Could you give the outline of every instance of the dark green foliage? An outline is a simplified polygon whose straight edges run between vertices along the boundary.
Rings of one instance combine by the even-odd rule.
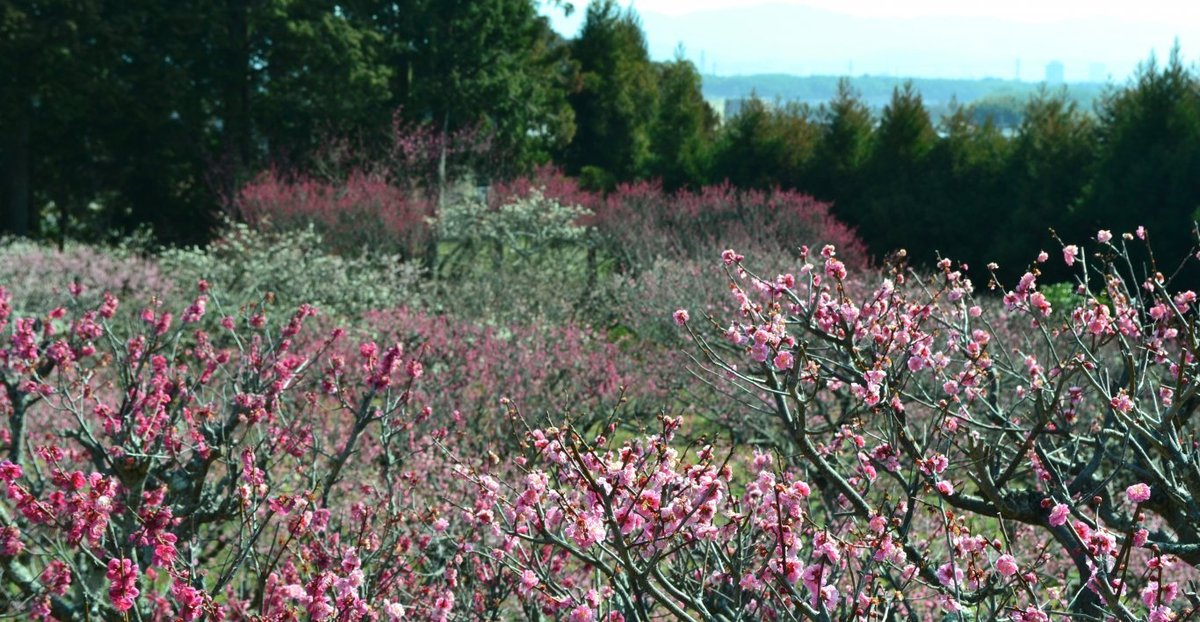
[[[499,162],[513,171],[544,161],[574,134],[573,112],[565,99],[575,72],[566,47],[537,12],[535,0],[442,1],[210,0],[34,0],[0,5],[0,151],[4,229],[23,234],[101,236],[149,224],[164,241],[187,242],[205,239],[221,208],[241,182],[269,165],[306,169],[328,155],[330,137],[344,137],[367,150],[385,148],[395,109],[402,109],[409,122],[427,123],[443,132],[469,128],[487,139]]]
[[[899,248],[921,251],[933,251],[935,246],[930,244],[932,228],[938,227],[936,207],[930,203],[935,194],[930,174],[932,170],[931,154],[937,144],[938,138],[919,93],[909,83],[894,91],[892,100],[882,113],[879,125],[875,133],[871,152],[866,164],[866,196],[851,221],[858,225],[865,242],[877,253]]]
[[[738,187],[799,189],[832,204],[835,216],[857,227],[876,258],[903,246],[918,262],[948,255],[976,267],[996,260],[1005,278],[1021,273],[1039,249],[1056,250],[1049,228],[1077,240],[1105,227],[1118,234],[1145,224],[1162,256],[1180,256],[1193,245],[1192,223],[1200,214],[1200,80],[1176,48],[1163,66],[1151,61],[1123,88],[1083,85],[1055,92],[1006,81],[980,81],[971,88],[951,81],[923,80],[898,86],[893,78],[758,78],[771,97],[781,92],[806,101],[834,96],[820,107],[748,99],[740,113],[719,123],[703,94],[742,96],[745,79],[702,77],[681,53],[672,62],[651,62],[638,17],[612,0],[591,1],[578,36],[566,40],[552,31],[536,0],[21,0],[0,0],[0,231],[51,238],[106,238],[149,226],[161,242],[186,243],[205,241],[239,187],[266,169],[334,179],[354,167],[389,171],[391,184],[415,195],[460,176],[485,184],[555,160],[589,187],[610,190],[625,182],[657,179],[668,191],[727,180]],[[973,104],[939,103],[932,114],[921,95],[944,102],[956,91]],[[1064,275],[1059,261],[1042,266],[1047,281]]]
[[[1004,175],[1004,188],[1000,189],[1005,202],[996,213],[999,218],[994,221],[1001,234],[992,236],[990,254],[1008,276],[1014,277],[1023,272],[1033,253],[1042,248],[1052,251],[1056,245],[1048,232],[1052,228],[1064,235],[1073,232],[1075,218],[1073,212],[1090,178],[1095,155],[1095,123],[1061,92],[1042,91],[1025,105],[1022,122],[1010,144],[1011,152]],[[1061,262],[1055,261],[1046,268],[1055,271],[1062,270]],[[1077,233],[1081,236],[1094,235],[1094,231]]]
[[[931,177],[930,190],[925,211],[930,213],[924,239],[934,241],[936,252],[980,267],[998,258],[987,254],[990,249],[980,244],[978,237],[963,232],[988,231],[994,227],[989,220],[1008,209],[1004,166],[1007,161],[1009,145],[996,126],[989,122],[975,124],[968,109],[956,105],[939,123],[940,139],[929,154],[927,164]]]
[[[399,2],[358,0],[348,3],[348,12],[368,25],[383,38],[383,52],[390,74],[391,104],[400,107],[408,120],[431,123],[437,128],[451,132],[471,127],[494,136],[505,161],[516,166],[544,162],[552,151],[569,142],[575,130],[574,115],[565,98],[576,73],[565,45],[551,30],[546,19],[538,15],[533,0],[410,0]]]
[[[870,154],[874,123],[869,110],[857,92],[853,90],[848,80],[843,79],[838,81],[836,97],[821,108],[822,135],[817,150],[814,165],[813,193],[819,198],[834,201],[834,213],[847,222],[856,224],[855,206],[861,202],[864,167]]]
[[[649,59],[644,35],[637,18],[631,11],[621,11],[613,0],[599,0],[589,5],[583,27],[571,46],[571,55],[580,65],[581,87],[570,99],[578,124],[578,131],[565,152],[563,161],[569,172],[583,175],[592,186],[611,187],[618,181],[641,177],[645,172],[651,156],[651,129],[658,98],[655,69]]]
[[[666,189],[675,189],[686,185],[703,183],[709,164],[710,145],[717,126],[717,116],[703,99],[700,76],[694,65],[679,54],[674,61],[655,65],[660,94],[657,112],[650,128],[651,152],[647,167],[650,176],[661,179]]]
[[[1159,68],[1153,59],[1141,68],[1130,88],[1110,92],[1099,109],[1098,152],[1095,175],[1080,210],[1079,218],[1092,229],[1101,224],[1116,231],[1127,231],[1140,224],[1151,229],[1156,251],[1163,257],[1180,257],[1193,245],[1192,224],[1200,215],[1200,82],[1195,73],[1185,68],[1177,47],[1164,67]],[[1173,266],[1159,266],[1166,274],[1175,270]]]
[[[715,148],[713,179],[727,181],[738,187],[765,189],[774,187],[805,188],[809,186],[814,158],[820,134],[820,128],[810,108],[799,104],[771,105],[753,96],[744,103],[738,114],[727,121]]]

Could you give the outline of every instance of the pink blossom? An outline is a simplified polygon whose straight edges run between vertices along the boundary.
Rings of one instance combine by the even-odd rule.
[[[1151,498],[1151,489],[1146,483],[1137,483],[1128,487],[1125,492],[1127,498],[1130,503],[1137,504],[1143,503]]]
[[[1051,511],[1049,517],[1049,525],[1056,527],[1061,526],[1066,523],[1070,508],[1066,505],[1061,503],[1055,505]]]
[[[844,264],[840,261],[830,257],[825,264],[825,272],[828,277],[839,280],[844,280],[847,275],[847,270]]]
[[[130,559],[114,559],[108,560],[106,577],[110,582],[109,594],[111,603],[118,612],[124,613],[133,607],[135,600],[140,593],[136,585],[138,573],[138,565]]]
[[[942,585],[948,586],[952,586],[957,584],[961,584],[964,576],[963,571],[952,562],[947,562],[938,568],[935,574]]]
[[[1144,546],[1148,539],[1149,534],[1148,530],[1142,528],[1134,532],[1133,539],[1133,545],[1136,547],[1140,547]]]
[[[399,622],[405,618],[405,607],[399,602],[385,601],[382,608],[387,618],[388,622]]]
[[[40,578],[41,583],[50,593],[61,596],[65,594],[72,582],[72,576],[70,567],[60,560],[51,560],[43,571]]]
[[[780,370],[788,370],[792,368],[794,361],[792,353],[788,351],[780,351],[775,357],[773,362],[775,367]]]
[[[995,561],[995,566],[998,572],[1004,577],[1012,577],[1018,570],[1018,566],[1012,555],[1006,554],[1001,556]]]
[[[1063,257],[1066,265],[1071,266],[1074,264],[1079,251],[1078,247],[1075,245],[1068,245],[1063,248]]]
[[[1110,241],[1113,237],[1111,231],[1107,230],[1099,230],[1096,237],[1097,241],[1101,243],[1106,243]]]
[[[21,534],[19,529],[14,526],[7,526],[5,527],[0,527],[0,556],[14,557],[20,554],[24,548],[24,544],[21,540]]]
[[[677,325],[682,326],[689,321],[689,312],[685,309],[677,309],[673,314],[673,319]]]
[[[954,494],[954,486],[950,481],[946,480],[941,480],[936,483],[936,487],[939,492],[943,495],[949,496]]]
[[[1041,610],[1031,606],[1022,611],[1014,612],[1011,617],[1012,622],[1049,622],[1050,618],[1046,613]]]
[[[22,467],[8,460],[0,461],[0,481],[11,483],[19,479],[23,476],[23,471]]]
[[[1178,595],[1178,584],[1174,582],[1169,583],[1165,585],[1161,585],[1156,581],[1150,581],[1140,593],[1141,599],[1147,607],[1153,608],[1162,604],[1170,604]]]

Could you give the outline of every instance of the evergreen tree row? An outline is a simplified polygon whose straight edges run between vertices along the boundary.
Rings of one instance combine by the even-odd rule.
[[[817,108],[752,100],[724,124],[702,98],[700,74],[680,53],[670,62],[651,62],[638,17],[609,0],[590,2],[580,33],[568,40],[553,33],[536,0],[27,0],[0,2],[0,226],[9,233],[95,237],[148,224],[163,241],[202,242],[236,185],[267,167],[312,169],[340,149],[337,136],[363,157],[392,157],[388,136],[397,123],[444,135],[469,132],[486,144],[490,155],[477,173],[486,183],[552,161],[596,190],[639,179],[660,179],[668,190],[726,181],[744,188],[792,187],[833,203],[836,215],[856,227],[877,257],[903,246],[918,261],[948,255],[981,266],[992,259],[1017,272],[1039,248],[1053,249],[1049,228],[1079,236],[1101,226],[1122,231],[1145,224],[1165,256],[1179,256],[1192,244],[1191,227],[1200,207],[1200,79],[1175,51],[1164,66],[1149,62],[1127,86],[1110,90],[1093,111],[1079,109],[1061,93],[1044,91],[1024,104],[1022,120],[1014,130],[990,122],[985,110],[960,107],[934,120],[913,87],[897,88],[888,106],[875,115],[844,81],[835,99]]]

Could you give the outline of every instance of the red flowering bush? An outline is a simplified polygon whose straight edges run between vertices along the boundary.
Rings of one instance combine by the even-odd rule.
[[[565,206],[578,206],[594,213],[604,199],[598,194],[581,188],[577,180],[568,176],[559,169],[551,166],[542,166],[535,169],[532,174],[498,182],[493,185],[489,193],[489,206],[495,209],[512,200],[525,198],[536,192]]]
[[[492,136],[476,126],[445,133],[425,124],[407,123],[398,110],[382,149],[372,149],[344,140],[330,140],[312,173],[268,169],[240,188],[230,201],[234,214],[261,232],[281,232],[315,226],[333,251],[354,256],[366,250],[400,254],[406,258],[419,257],[431,247],[429,220],[457,187],[470,180],[472,170],[494,170],[497,156]]]
[[[592,214],[580,220],[582,224],[594,226],[607,242],[606,248],[628,267],[643,270],[659,258],[671,260],[706,260],[724,248],[733,247],[764,256],[780,253],[793,258],[802,244],[829,243],[838,247],[844,261],[853,269],[865,268],[869,262],[868,250],[854,229],[837,220],[828,205],[796,191],[775,189],[771,191],[739,190],[728,184],[705,186],[695,191],[683,190],[668,194],[658,182],[640,182],[621,185],[606,197],[581,189],[576,181],[551,168],[541,168],[531,176],[494,185],[491,194],[491,203],[498,205],[516,198],[528,197],[534,192],[565,205],[580,205]]]
[[[711,257],[724,248],[734,247],[766,256],[778,253],[795,256],[800,245],[830,243],[840,248],[844,261],[853,269],[862,269],[869,263],[867,250],[853,229],[835,219],[827,204],[792,190],[738,190],[727,184],[704,187],[695,192],[684,190],[671,194],[664,192],[658,183],[641,182],[621,186],[595,209],[595,226],[613,241],[614,250],[627,264],[637,267],[648,265],[657,257],[698,259]]]
[[[351,172],[344,180],[328,181],[302,175],[290,177],[274,169],[262,173],[238,192],[234,203],[238,216],[259,231],[286,231],[314,225],[335,251],[354,255],[367,248],[395,252],[410,258],[422,252],[429,236],[427,220],[432,214],[432,203],[415,195],[396,185],[385,176],[357,170]]]

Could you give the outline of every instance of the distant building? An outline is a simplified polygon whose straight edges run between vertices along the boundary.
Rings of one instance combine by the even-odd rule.
[[[1106,67],[1103,63],[1091,63],[1089,66],[1089,82],[1098,83],[1106,82],[1108,79]]]
[[[1064,84],[1064,66],[1062,62],[1056,60],[1046,64],[1045,75],[1045,82],[1052,85]]]

